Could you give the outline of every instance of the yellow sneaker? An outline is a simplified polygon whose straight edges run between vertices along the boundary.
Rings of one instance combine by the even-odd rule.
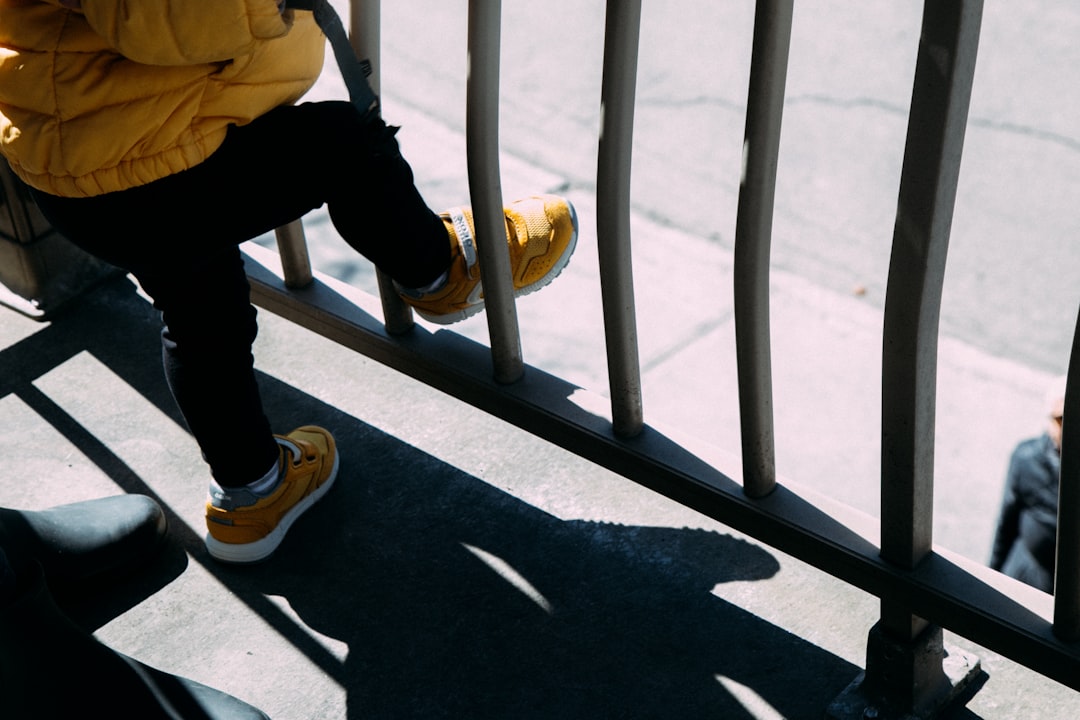
[[[338,458],[334,438],[327,430],[314,426],[303,426],[284,436],[275,436],[280,447],[280,463],[284,467],[281,480],[267,495],[259,495],[246,488],[224,490],[213,483],[206,507],[207,535],[205,541],[209,553],[218,560],[235,563],[248,563],[263,560],[274,552],[295,520],[326,494],[334,482],[338,469]]]
[[[504,211],[515,297],[530,293],[549,284],[567,264],[576,246],[578,231],[576,211],[566,199],[552,195],[539,195],[512,202]],[[471,208],[458,207],[441,214],[451,245],[451,262],[446,282],[437,289],[424,294],[398,286],[400,296],[424,318],[437,324],[449,324],[473,316],[484,308],[484,302],[475,241],[475,228]]]

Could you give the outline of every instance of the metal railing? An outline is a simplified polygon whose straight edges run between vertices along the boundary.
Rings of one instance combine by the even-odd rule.
[[[595,415],[570,398],[583,390],[533,367],[525,371],[504,244],[498,146],[500,2],[473,0],[469,3],[468,168],[486,298],[490,349],[449,332],[432,333],[413,325],[411,313],[380,276],[380,301],[360,293],[347,296],[312,278],[300,222],[278,230],[281,275],[257,256],[249,265],[254,300],[260,305],[690,507],[882,599],[880,620],[869,633],[866,672],[829,712],[836,717],[860,717],[870,705],[930,717],[960,691],[978,669],[977,660],[941,648],[942,627],[1080,691],[1080,425],[1064,424],[1057,585],[1053,598],[932,545],[933,467],[938,322],[945,263],[981,22],[982,0],[929,0],[924,5],[886,297],[882,377],[881,528],[871,527],[840,505],[802,495],[775,479],[769,313],[769,260],[774,193],[793,0],[757,0],[735,247],[735,309],[743,467],[734,469],[714,449],[666,435],[644,422],[632,279],[629,195],[640,0],[608,0],[597,187],[599,260],[609,374],[610,416]],[[377,90],[379,59],[379,2],[352,0],[351,37],[356,52],[372,61]],[[1079,365],[1070,366],[1065,416],[1080,417]]]

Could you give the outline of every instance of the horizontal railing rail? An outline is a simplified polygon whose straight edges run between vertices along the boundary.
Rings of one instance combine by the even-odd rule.
[[[1080,425],[1064,424],[1057,588],[1053,598],[933,545],[932,535],[934,423],[938,324],[942,284],[981,21],[982,0],[936,0],[925,3],[898,204],[883,329],[881,523],[777,478],[774,468],[769,310],[769,243],[793,1],[761,0],[757,3],[736,236],[736,341],[743,458],[738,462],[714,448],[644,421],[630,257],[629,188],[640,0],[610,0],[607,12],[597,186],[598,240],[609,377],[609,400],[524,363],[505,253],[500,253],[503,221],[498,156],[499,1],[473,0],[469,3],[468,167],[488,313],[490,348],[445,330],[433,333],[413,323],[411,314],[380,276],[380,299],[311,272],[300,222],[278,230],[279,255],[255,246],[246,251],[254,301],[260,306],[679,502],[882,599],[881,618],[868,643],[867,674],[856,693],[918,709],[947,700],[966,680],[945,676],[942,653],[923,653],[912,668],[893,667],[875,632],[893,644],[934,646],[933,630],[945,628],[1080,691]],[[358,53],[372,60],[378,88],[379,2],[352,0],[351,38]],[[1080,415],[1075,362],[1080,350],[1074,347],[1065,416]],[[892,672],[911,678],[906,689],[896,690]]]

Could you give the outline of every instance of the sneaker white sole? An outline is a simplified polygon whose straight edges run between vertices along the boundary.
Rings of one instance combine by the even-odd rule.
[[[207,533],[205,543],[209,554],[219,561],[238,564],[259,562],[269,557],[280,545],[294,522],[325,495],[334,483],[338,473],[340,456],[335,452],[334,463],[329,476],[320,487],[295,505],[285,514],[277,526],[266,537],[251,543],[238,544],[221,542]]]
[[[518,298],[529,294],[545,287],[558,277],[567,265],[576,248],[579,231],[577,214],[573,205],[568,203],[573,228],[573,232],[565,250],[548,272],[536,281],[514,291],[514,297]],[[483,311],[485,306],[484,300],[480,298],[477,303],[468,306],[458,312],[438,315],[429,313],[416,307],[416,312],[424,319],[435,324],[448,325],[467,319]]]

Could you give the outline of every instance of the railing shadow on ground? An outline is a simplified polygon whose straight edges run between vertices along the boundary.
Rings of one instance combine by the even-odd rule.
[[[276,424],[317,421],[335,429],[342,446],[343,475],[331,496],[296,525],[275,558],[259,566],[232,569],[209,561],[197,532],[170,510],[171,540],[163,556],[136,578],[69,600],[66,608],[85,628],[98,628],[167,585],[185,570],[186,552],[347,692],[350,717],[446,716],[583,717],[615,716],[750,717],[719,677],[746,687],[787,718],[815,717],[858,670],[850,663],[712,595],[716,583],[766,579],[778,570],[778,561],[759,545],[716,532],[561,520],[273,378],[261,376],[268,413]],[[33,380],[87,351],[173,420],[181,423],[159,370],[158,316],[127,280],[103,286],[44,329],[0,352],[4,394],[16,393],[125,491],[155,495],[153,487],[61,409],[35,393]],[[306,625],[348,646],[341,662],[268,598],[283,596]]]
[[[318,415],[335,424],[343,440],[343,467],[363,468],[342,478],[333,503],[320,509],[320,521],[299,524],[272,564],[228,572],[233,590],[283,597],[309,627],[348,646],[343,666],[332,668],[348,691],[349,717],[739,717],[744,711],[715,677],[721,675],[748,687],[789,718],[820,707],[851,677],[851,665],[711,595],[716,583],[765,579],[778,571],[777,561],[761,547],[717,532],[561,520],[349,417],[333,418],[326,408]],[[777,674],[763,687],[760,667],[773,667]],[[297,408],[299,399],[275,390],[271,394]],[[311,547],[325,548],[313,567]],[[815,689],[792,695],[791,687]]]

